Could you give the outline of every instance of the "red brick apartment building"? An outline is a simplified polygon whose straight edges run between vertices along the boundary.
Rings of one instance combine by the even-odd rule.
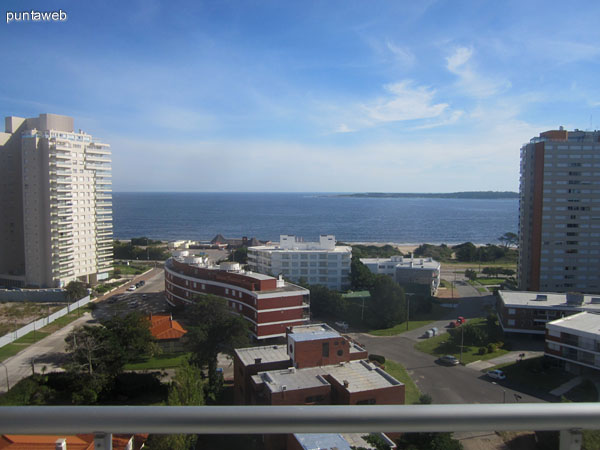
[[[497,311],[500,324],[504,332],[536,334],[542,335],[546,334],[546,323],[581,312],[600,313],[600,295],[591,295],[576,293],[544,293],[524,291],[499,291],[497,301]]]
[[[263,339],[286,336],[286,327],[305,324],[309,317],[309,290],[270,276],[242,270],[238,263],[224,262],[219,265],[209,265],[205,259],[200,257],[186,257],[184,258],[171,258],[165,262],[165,294],[167,302],[172,305],[191,304],[197,294],[211,294],[224,298],[232,310],[243,315],[251,324],[251,332],[256,339]]]
[[[368,355],[365,349],[338,333],[326,324],[289,326],[286,337],[287,345],[279,345],[236,349],[234,357],[234,380],[235,400],[237,404],[258,405],[364,405],[404,404],[406,386],[366,359]],[[292,446],[289,436],[273,435],[265,437],[265,443],[268,449],[301,448]]]

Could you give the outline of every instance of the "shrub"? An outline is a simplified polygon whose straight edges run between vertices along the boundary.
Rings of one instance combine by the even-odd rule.
[[[496,349],[494,344],[493,343],[489,343],[487,346],[487,352],[489,353],[493,353]]]
[[[375,361],[379,363],[380,364],[385,364],[385,357],[381,355],[375,354],[370,354],[368,358],[371,361]]]
[[[480,347],[478,351],[479,356],[480,355],[484,355],[487,351],[485,347]]]

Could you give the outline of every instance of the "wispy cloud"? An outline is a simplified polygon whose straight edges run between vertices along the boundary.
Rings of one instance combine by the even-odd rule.
[[[415,61],[415,57],[413,53],[407,47],[401,46],[396,44],[390,40],[386,40],[386,45],[388,49],[399,62],[406,67],[410,67],[414,65]]]
[[[472,97],[481,98],[485,98],[506,90],[511,87],[510,81],[497,78],[487,77],[477,72],[472,59],[474,52],[472,48],[462,47],[457,47],[446,59],[447,65],[447,69],[458,77],[458,86],[463,93]]]
[[[363,108],[369,118],[376,122],[382,122],[403,121],[429,118],[439,116],[450,106],[446,103],[434,103],[435,91],[425,86],[414,86],[414,82],[407,80],[396,83],[384,86],[389,95],[380,98],[373,103],[364,105]]]

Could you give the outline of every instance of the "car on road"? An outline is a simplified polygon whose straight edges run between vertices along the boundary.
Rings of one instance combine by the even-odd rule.
[[[447,355],[443,356],[438,359],[439,363],[450,366],[458,365],[459,364],[459,360],[455,357],[451,355]]]
[[[145,285],[145,281],[143,280],[142,280],[139,282],[140,286],[144,286]]]
[[[128,287],[127,290],[128,291],[134,291],[136,290],[136,286],[134,285],[132,285]]]
[[[343,331],[347,331],[349,327],[347,323],[343,321],[337,321],[339,322],[335,322],[335,325]]]
[[[494,379],[502,380],[506,379],[506,374],[501,370],[497,369],[495,370],[494,370],[487,372],[487,376]]]

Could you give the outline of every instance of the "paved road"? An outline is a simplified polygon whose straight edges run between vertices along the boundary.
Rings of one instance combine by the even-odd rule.
[[[441,332],[446,332],[447,321],[440,321],[434,324],[396,336],[388,337],[377,337],[364,334],[352,334],[353,338],[364,345],[369,352],[383,355],[387,358],[401,363],[406,369],[421,391],[432,396],[434,403],[441,404],[456,403],[490,403],[515,402],[515,394],[521,396],[520,402],[541,402],[545,400],[511,389],[510,384],[503,381],[493,384],[483,373],[476,369],[463,366],[450,367],[441,365],[436,362],[436,357],[420,352],[413,347],[425,330],[437,325]],[[493,304],[493,296],[480,297],[462,297],[455,314],[467,317],[481,317],[486,304]]]
[[[102,318],[102,315],[97,313],[102,311],[105,303],[103,300],[115,294],[125,292],[127,285],[111,293],[103,296],[95,301],[100,304],[93,317],[90,313],[85,313],[82,317],[70,323],[70,324],[36,343],[26,348],[13,357],[9,358],[2,363],[6,368],[0,367],[0,393],[6,392],[7,385],[6,380],[6,371],[8,371],[8,380],[11,387],[24,378],[32,374],[32,361],[36,373],[40,373],[43,366],[49,372],[62,370],[61,366],[65,361],[65,338],[73,328],[87,324],[96,323],[98,319]],[[162,291],[164,287],[164,277],[162,268],[157,268],[145,275],[136,277],[135,281],[143,279],[147,280],[145,286],[139,290],[143,292],[153,292],[152,289]]]

